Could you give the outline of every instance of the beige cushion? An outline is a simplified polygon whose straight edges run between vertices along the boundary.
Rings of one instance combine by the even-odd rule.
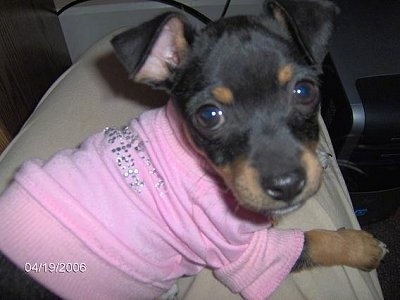
[[[10,179],[15,170],[25,159],[33,157],[47,158],[57,150],[68,147],[73,147],[78,144],[87,136],[108,126],[119,126],[124,125],[147,107],[162,105],[167,99],[166,95],[158,91],[154,91],[142,85],[135,84],[129,80],[126,72],[113,54],[109,41],[110,36],[98,42],[75,64],[60,77],[50,88],[44,96],[35,110],[18,135],[0,157],[0,191],[4,189],[5,185]]]
[[[28,158],[47,158],[59,149],[76,146],[87,136],[108,126],[122,126],[144,109],[164,104],[167,99],[166,95],[129,81],[128,76],[113,54],[109,41],[114,34],[110,34],[87,51],[80,60],[76,63],[56,81],[43,98],[37,108],[16,138],[0,157],[0,192],[6,186],[21,163]],[[277,299],[378,299],[383,298],[377,278],[376,272],[366,273],[350,268],[336,267],[334,268],[321,268],[289,276],[272,298]],[[325,173],[325,179],[321,189],[301,210],[283,219],[279,226],[306,229],[317,228],[336,229],[340,227],[358,227],[344,182],[336,163],[332,160],[331,165]],[[238,296],[233,295],[224,287],[214,279],[210,271],[205,270],[198,277],[179,280],[180,298],[191,299],[233,299]],[[321,144],[326,151],[334,153],[326,129],[322,123]]]

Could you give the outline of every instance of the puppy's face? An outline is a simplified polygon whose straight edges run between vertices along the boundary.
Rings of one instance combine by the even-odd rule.
[[[224,19],[210,24],[199,32],[195,32],[182,17],[174,14],[160,16],[153,32],[157,37],[150,46],[141,51],[148,57],[140,63],[135,62],[130,70],[136,80],[165,88],[171,93],[174,102],[185,121],[185,130],[192,145],[206,158],[233,193],[240,204],[249,209],[270,215],[287,213],[297,208],[318,189],[321,179],[322,169],[315,152],[318,141],[318,124],[317,115],[319,104],[318,82],[316,65],[311,66],[304,51],[291,33],[282,6],[266,3],[265,13],[260,16],[241,16]],[[117,50],[123,48],[122,61],[132,50],[126,52],[126,41],[143,29],[123,34],[112,42]],[[323,60],[322,49],[326,47],[319,35],[320,45],[313,45],[314,51],[309,58],[317,64]],[[315,32],[327,25],[318,24],[312,28]],[[334,6],[329,6],[329,14],[333,14]]]
[[[315,154],[315,150],[318,140],[318,128],[317,113],[319,101],[316,71],[305,64],[288,36],[276,23],[268,22],[263,17],[235,17],[210,24],[196,39],[190,52],[181,67],[176,73],[172,90],[176,104],[180,109],[185,119],[189,136],[200,153],[204,154],[234,194],[238,202],[248,208],[266,213],[284,213],[297,207],[319,188],[322,169]]]

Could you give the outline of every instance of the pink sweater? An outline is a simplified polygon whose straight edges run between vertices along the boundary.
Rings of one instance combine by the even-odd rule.
[[[124,130],[108,129],[89,138],[77,149],[61,151],[46,162],[36,160],[26,162],[17,174],[14,183],[0,196],[0,249],[33,277],[64,298],[75,299],[151,299],[159,296],[169,289],[180,276],[197,274],[206,266],[214,270],[215,276],[233,291],[249,299],[264,299],[269,297],[290,271],[301,252],[305,235],[299,230],[280,230],[272,228],[266,219],[238,208],[233,198],[207,170],[205,162],[194,153],[183,136],[179,119],[171,103],[165,107],[145,112]]]

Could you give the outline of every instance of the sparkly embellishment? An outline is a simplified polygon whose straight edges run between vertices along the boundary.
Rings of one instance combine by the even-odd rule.
[[[112,145],[111,151],[116,157],[115,161],[118,168],[130,187],[137,193],[141,193],[145,185],[145,183],[141,176],[136,164],[137,163],[133,157],[138,157],[143,161],[147,168],[147,170],[152,176],[155,183],[154,185],[160,195],[164,195],[166,191],[163,178],[158,173],[154,167],[150,158],[149,158],[145,148],[145,144],[138,134],[132,131],[128,126],[120,130],[113,128],[106,128],[104,132],[107,142]]]

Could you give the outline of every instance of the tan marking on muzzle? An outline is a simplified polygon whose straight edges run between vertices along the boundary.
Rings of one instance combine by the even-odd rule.
[[[254,211],[270,210],[281,209],[287,207],[288,203],[284,201],[278,201],[271,198],[267,195],[261,186],[260,179],[260,174],[258,170],[250,165],[249,162],[244,159],[237,159],[237,160],[227,165],[220,167],[215,167],[218,173],[223,179],[228,188],[232,191],[238,203],[242,206]],[[301,157],[301,163],[306,173],[306,184],[302,192],[294,198],[292,203],[302,203],[314,194],[320,187],[322,175],[322,168],[316,155],[308,149],[304,151]]]
[[[315,152],[316,151],[305,150],[302,155],[301,160],[302,164],[306,171],[306,175],[307,181],[306,185],[303,191],[304,197],[308,197],[315,193],[319,189],[321,182],[322,177],[323,169]]]
[[[316,153],[318,146],[318,142],[316,141],[311,141],[307,143],[305,144],[307,145],[305,145],[307,149],[311,151],[312,153]]]
[[[248,161],[242,159],[238,159],[230,164],[220,167],[216,167],[217,172],[223,179],[228,188],[233,192],[237,202],[241,205],[254,211],[258,211],[262,209],[265,204],[270,199],[265,194],[260,185],[259,172],[253,167],[249,165]]]
[[[211,92],[214,98],[219,102],[223,104],[230,104],[232,103],[234,99],[232,91],[227,87],[223,86],[220,86],[213,88]]]

